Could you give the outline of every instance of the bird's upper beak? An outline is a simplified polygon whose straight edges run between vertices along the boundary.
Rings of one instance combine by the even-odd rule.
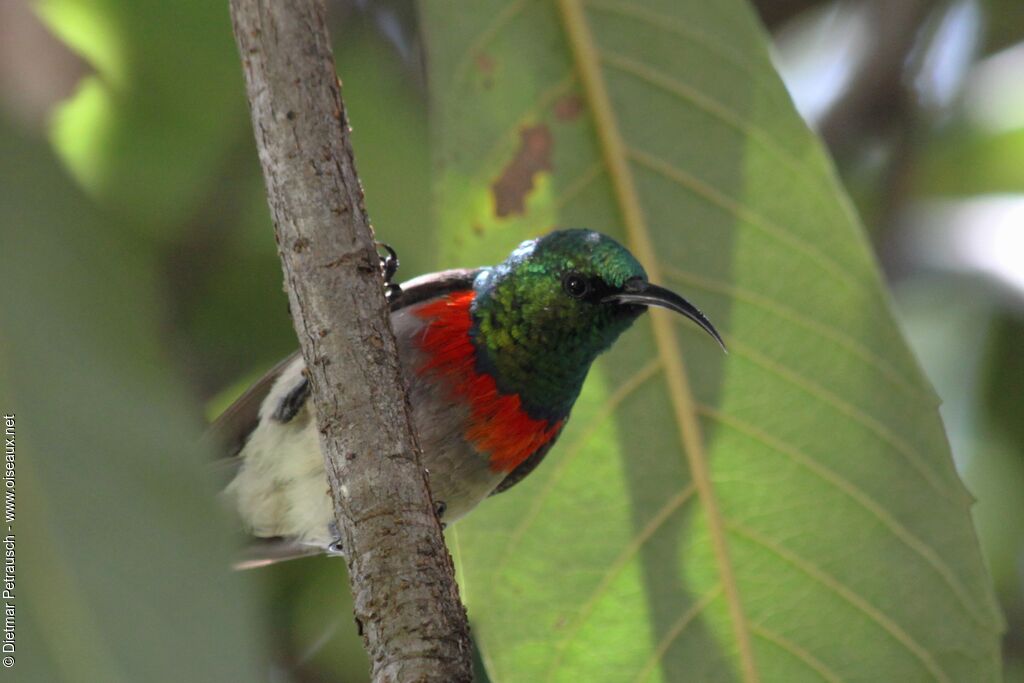
[[[629,280],[625,284],[622,291],[607,296],[601,301],[622,304],[629,304],[662,307],[679,313],[693,321],[703,329],[719,343],[723,350],[727,350],[720,335],[712,324],[699,309],[679,295],[669,290],[649,283],[638,278]]]

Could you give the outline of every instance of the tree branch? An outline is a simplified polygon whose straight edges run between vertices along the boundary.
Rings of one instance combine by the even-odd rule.
[[[230,0],[232,21],[243,64],[252,118],[291,309],[313,391],[325,461],[353,593],[355,614],[370,658],[374,681],[470,681],[471,651],[465,610],[460,603],[453,568],[433,507],[412,426],[372,234],[354,164],[347,123],[320,0]]]

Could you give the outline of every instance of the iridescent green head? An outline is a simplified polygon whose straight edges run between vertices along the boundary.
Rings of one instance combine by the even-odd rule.
[[[649,283],[645,270],[625,247],[601,233],[580,229],[555,231],[541,238],[524,242],[498,267],[483,269],[473,285],[477,293],[472,310],[474,320],[473,335],[478,351],[478,370],[492,374],[502,392],[519,394],[525,409],[535,418],[558,419],[567,415],[577,397],[592,361],[618,338],[649,305],[665,306],[688,316],[718,338],[709,321],[681,297]]]

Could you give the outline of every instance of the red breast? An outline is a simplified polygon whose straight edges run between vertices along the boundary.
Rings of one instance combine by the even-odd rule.
[[[485,372],[478,372],[476,366],[476,350],[470,334],[473,323],[470,310],[476,292],[469,290],[453,293],[417,307],[413,313],[426,323],[414,341],[427,359],[416,369],[419,374],[432,373],[447,384],[455,397],[470,406],[470,423],[463,436],[478,451],[488,455],[491,469],[495,471],[510,472],[558,434],[563,422],[550,423],[546,420],[531,418],[523,409],[518,394],[501,394],[494,378]]]

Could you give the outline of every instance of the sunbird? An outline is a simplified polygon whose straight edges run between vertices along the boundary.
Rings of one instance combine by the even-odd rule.
[[[468,513],[486,497],[511,489],[541,463],[565,426],[592,363],[652,305],[668,309],[689,318],[725,347],[715,327],[696,307],[677,294],[649,282],[644,268],[626,248],[610,237],[591,230],[567,228],[522,243],[498,266],[444,271],[421,276],[401,285],[391,304],[391,320],[430,488],[441,523],[451,523]],[[249,565],[322,552],[341,552],[319,443],[315,411],[302,356],[296,351],[259,380],[214,423],[211,431],[229,451],[232,475],[223,494],[249,533],[265,541],[258,545]]]

